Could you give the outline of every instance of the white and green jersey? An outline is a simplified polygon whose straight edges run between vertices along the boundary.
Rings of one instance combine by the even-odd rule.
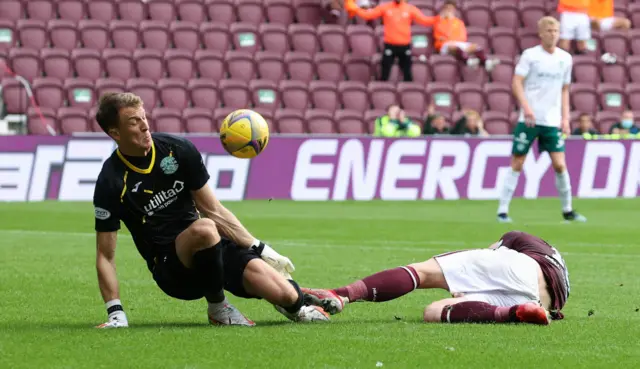
[[[567,52],[557,47],[552,54],[544,50],[543,46],[540,45],[524,50],[515,69],[515,74],[524,77],[524,89],[525,97],[535,116],[537,125],[555,127],[561,127],[562,109],[562,87],[571,83],[572,65],[572,56]],[[519,121],[524,122],[524,112],[521,108]]]

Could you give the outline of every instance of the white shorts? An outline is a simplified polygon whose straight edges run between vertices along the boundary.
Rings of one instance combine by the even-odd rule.
[[[607,31],[612,30],[616,19],[615,17],[607,17],[609,18],[604,18],[599,20],[600,30],[601,31]]]
[[[443,44],[440,50],[440,54],[442,55],[446,55],[448,54],[448,50],[450,46],[455,46],[462,50],[462,51],[467,52],[467,51],[471,45],[472,44],[468,42],[450,41]]]
[[[526,255],[507,248],[483,249],[462,251],[441,255],[435,257],[443,272],[451,293],[464,293],[467,300],[484,302],[497,306],[507,307],[528,302],[538,302],[540,298],[538,278],[539,265],[535,260]]]
[[[581,13],[564,12],[560,14],[560,39],[567,40],[572,40],[585,41],[591,39],[591,20],[587,14]]]

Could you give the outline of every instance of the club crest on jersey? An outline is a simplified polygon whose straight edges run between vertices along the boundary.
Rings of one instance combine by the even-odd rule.
[[[172,156],[168,156],[161,160],[160,166],[164,173],[168,175],[174,174],[178,169],[179,166],[176,159]]]

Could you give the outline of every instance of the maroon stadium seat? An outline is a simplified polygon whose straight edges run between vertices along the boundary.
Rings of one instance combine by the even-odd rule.
[[[44,74],[48,77],[56,78],[62,80],[73,76],[73,70],[70,59],[70,54],[67,50],[61,49],[50,49],[46,48],[41,50],[40,54],[40,58],[42,61],[42,66]]]
[[[231,38],[228,27],[227,25],[220,23],[202,23],[199,28],[203,44],[205,49],[214,50],[224,52],[231,48]]]
[[[295,8],[295,16],[299,23],[309,24],[315,26],[320,25],[323,20],[322,13],[321,3],[316,0],[297,0]]]
[[[48,21],[56,18],[55,12],[54,1],[50,0],[30,0],[24,2],[29,19],[43,21]]]
[[[631,49],[632,54],[635,55],[640,55],[640,29],[632,29],[628,31],[629,33],[629,45]]]
[[[185,109],[188,105],[190,100],[186,85],[185,80],[172,78],[166,78],[158,80],[158,89],[159,97],[163,107],[171,108],[180,110]]]
[[[577,55],[573,57],[573,80],[577,83],[582,83],[594,85],[600,83],[600,73],[599,64],[593,56],[583,55]]]
[[[238,109],[248,107],[251,101],[251,96],[246,81],[227,79],[219,81],[219,93],[224,106]]]
[[[346,54],[344,60],[343,59],[344,70],[346,77],[349,81],[354,81],[363,83],[367,84],[370,80],[371,81],[374,74],[370,58],[364,57],[357,57],[350,54]]]
[[[266,16],[270,23],[281,24],[287,26],[294,22],[294,9],[290,0],[264,0]]]
[[[11,68],[15,74],[25,78],[30,81],[42,75],[42,64],[38,50],[34,49],[14,48],[9,51],[9,61]]]
[[[205,6],[209,19],[213,22],[218,22],[229,25],[237,20],[236,15],[236,11],[235,6],[233,0],[205,0]]]
[[[431,102],[433,102],[435,110],[443,114],[450,115],[457,109],[457,103],[454,92],[453,86],[450,84],[439,82],[435,82],[427,86],[427,91],[430,97]]]
[[[492,25],[493,21],[491,15],[491,9],[487,3],[477,2],[467,2],[463,5],[462,9],[464,20],[466,25],[470,27],[476,27],[488,29]]]
[[[533,30],[537,30],[537,24],[538,20],[547,15],[545,7],[543,3],[539,1],[522,1],[520,4],[520,16],[522,21],[525,28],[528,28]]]
[[[315,28],[308,24],[291,24],[288,28],[288,33],[291,43],[291,45],[294,51],[303,52],[314,54],[320,51],[320,42],[316,34]]]
[[[512,131],[509,119],[509,115],[503,112],[499,111],[485,111],[482,115],[483,126],[488,133],[494,135],[509,135]]]
[[[49,37],[47,32],[46,25],[42,20],[31,20],[22,19],[17,21],[16,28],[18,36],[17,37],[20,42],[22,48],[29,48],[38,50],[46,47],[49,42]]]
[[[513,29],[507,28],[494,27],[490,29],[488,34],[491,42],[491,47],[494,54],[499,55],[503,55],[509,57],[515,57],[519,52],[518,41],[515,34]]]
[[[460,81],[459,64],[452,56],[446,55],[439,55],[437,54],[430,57],[429,61],[431,65],[432,75],[435,82],[444,82],[448,83],[452,85]]]
[[[279,89],[281,96],[282,102],[285,108],[303,111],[308,109],[310,105],[310,97],[308,91],[308,84],[304,82],[292,80],[284,80],[279,82]]]
[[[407,82],[400,82],[397,86],[397,94],[400,105],[405,111],[416,111],[421,113],[427,109],[427,97],[424,86],[417,83]]]
[[[420,25],[411,27],[412,37],[412,56],[418,56],[423,55],[428,57],[432,54],[433,50],[433,46],[431,43],[433,36],[430,28],[426,28]],[[379,38],[377,44],[381,51],[383,49],[383,44],[382,33],[377,35]]]
[[[622,31],[610,30],[611,31],[604,32],[601,36],[601,40],[603,52],[612,53],[620,57],[624,57],[630,53],[630,49],[629,42],[627,36],[626,31]]]
[[[167,24],[162,21],[147,20],[142,22],[140,25],[140,36],[145,48],[154,50],[163,51],[170,47],[170,33]]]
[[[136,49],[140,46],[140,33],[139,35],[137,24],[131,21],[119,20],[115,20],[110,23],[111,38],[114,48],[132,51]]]
[[[117,10],[116,5],[114,0],[92,0],[86,2],[87,8],[87,13],[90,19],[102,21],[107,23],[114,19],[117,19]]]
[[[602,78],[604,83],[615,83],[623,86],[627,84],[629,80],[627,66],[623,60],[618,60],[615,64],[601,63],[600,66],[600,75]]]
[[[373,108],[376,109],[382,109],[386,110],[390,105],[394,104],[398,104],[397,92],[395,84],[389,82],[373,81],[368,84],[368,88],[369,98]]]
[[[103,61],[99,51],[91,49],[76,49],[71,52],[71,59],[75,72],[78,77],[94,81],[102,77],[104,73],[103,70]]]
[[[323,52],[339,54],[341,57],[349,51],[349,47],[343,26],[335,24],[320,24],[317,29],[317,36]]]
[[[61,81],[55,78],[38,78],[33,81],[32,88],[35,100],[38,106],[47,108],[56,109],[64,106],[65,98],[65,94],[63,84]]]
[[[143,2],[138,0],[117,0],[116,4],[118,8],[118,14],[122,20],[131,21],[137,23],[139,23],[147,19],[148,19],[148,13],[147,2]]]
[[[484,93],[481,85],[473,83],[458,83],[455,87],[455,91],[457,99],[461,109],[470,109],[482,113],[485,107],[485,102]]]
[[[2,96],[5,107],[6,114],[22,114],[26,112],[28,107],[30,104],[30,100],[24,85],[15,79],[13,78],[6,78],[2,80]]]
[[[594,122],[599,132],[603,134],[609,134],[611,130],[611,127],[620,121],[620,113],[613,111],[599,111],[595,116]]]
[[[188,90],[192,104],[195,107],[210,109],[214,109],[220,107],[220,100],[215,81],[207,79],[194,79],[189,81],[188,86]]]
[[[51,135],[51,133],[47,127],[47,126],[54,130],[55,134],[60,132],[56,123],[57,121],[56,115],[54,110],[50,108],[41,108],[37,109],[34,107],[30,107],[27,112],[27,131],[32,135]]]
[[[594,86],[587,84],[581,84],[575,83],[571,85],[570,97],[571,103],[574,109],[580,111],[590,114],[594,115],[599,108],[599,101],[597,93]]]
[[[337,85],[335,82],[322,80],[311,81],[309,88],[309,95],[314,108],[332,111],[336,110],[340,107],[340,102],[338,94]]]
[[[72,134],[78,132],[87,132],[91,131],[88,115],[86,110],[81,108],[63,107],[57,110],[57,120],[60,125],[60,132],[63,134]]]
[[[17,33],[14,26],[13,22],[7,19],[0,19],[0,52],[13,48],[16,43],[17,39]]]
[[[131,51],[121,49],[105,49],[102,54],[102,58],[104,62],[104,67],[108,77],[120,79],[124,82],[130,78],[134,78],[136,74]]]
[[[599,95],[600,101],[600,105],[603,110],[610,111],[616,111],[620,113],[627,109],[627,100],[626,95],[624,89],[621,85],[617,84],[606,83],[602,83],[597,86],[597,91]]]
[[[25,18],[26,13],[23,4],[20,0],[4,0],[0,2],[0,19],[5,20],[15,20]]]
[[[62,48],[70,51],[78,46],[79,36],[77,27],[75,22],[70,20],[54,19],[48,22],[47,29],[52,47],[57,48]]]
[[[631,22],[632,22],[632,28],[636,29],[640,28],[640,3],[634,1],[634,2],[630,3],[627,9],[627,13],[629,14]]]
[[[626,58],[626,66],[630,81],[634,83],[640,83],[640,55],[631,55]]]
[[[150,19],[165,22],[163,23],[168,23],[176,19],[177,12],[174,5],[175,1],[173,0],[148,0],[146,1],[149,17]]]
[[[491,10],[493,17],[493,21],[496,26],[509,28],[513,30],[520,28],[520,12],[517,5],[517,2],[513,2],[511,3],[506,1],[504,2],[495,2],[491,4]]]
[[[253,80],[249,82],[249,88],[252,99],[253,106],[257,108],[261,108],[266,110],[272,112],[279,108],[281,104],[281,99],[277,83],[269,80]]]
[[[351,54],[355,56],[372,57],[377,51],[377,45],[374,32],[370,27],[363,25],[349,25],[346,29],[346,35],[348,42],[349,49],[351,50]]]
[[[176,78],[186,82],[195,76],[195,66],[192,52],[182,49],[170,49],[165,51],[164,56],[167,74],[169,78]]]
[[[299,52],[288,52],[285,56],[285,62],[290,79],[306,82],[310,82],[315,76],[315,65],[310,54]]]
[[[149,113],[156,107],[159,100],[157,89],[157,84],[153,81],[148,79],[142,78],[134,78],[126,81],[126,90],[140,96],[144,104],[145,111]]]
[[[489,110],[502,112],[507,114],[513,111],[515,107],[515,103],[510,84],[495,83],[484,84],[484,91],[487,104]]]
[[[225,55],[225,65],[230,79],[248,82],[250,80],[258,78],[253,54],[247,51],[239,51],[233,50],[227,52]]]
[[[176,11],[180,19],[180,20],[193,23],[198,24],[205,22],[207,18],[204,6],[204,2],[201,0],[175,0],[176,7]]]
[[[83,47],[86,48],[95,49],[100,51],[109,47],[111,42],[108,24],[99,20],[82,20],[78,23],[79,37]]]
[[[367,132],[363,118],[363,114],[364,113],[350,110],[337,110],[334,115],[334,120],[336,123],[338,132],[342,134],[363,134]]]
[[[274,118],[277,132],[285,134],[303,134],[307,132],[305,125],[304,117],[302,112],[296,110],[286,109],[280,109],[276,111]]]
[[[259,26],[259,32],[261,39],[261,43],[266,51],[277,52],[283,54],[291,49],[286,26],[279,24],[272,24],[266,23]]]
[[[253,53],[262,49],[262,47],[257,26],[249,23],[232,23],[229,29],[231,35],[232,43],[235,49]]]
[[[195,107],[183,110],[182,119],[185,126],[186,132],[191,133],[211,133],[216,131],[216,128],[213,122],[213,114],[212,109],[200,108]]]
[[[69,106],[83,108],[88,110],[96,103],[96,99],[93,82],[91,80],[79,78],[69,78],[64,81],[64,87],[67,101]]]
[[[260,51],[255,54],[257,72],[260,78],[264,80],[269,80],[274,82],[278,82],[286,78],[286,68],[284,62],[283,53],[270,52],[266,51]]]
[[[216,131],[219,131],[219,128],[223,120],[236,109],[227,107],[225,108],[219,108],[214,111],[214,120],[213,118],[214,126]]]
[[[341,105],[346,109],[364,112],[370,108],[369,96],[367,86],[365,83],[357,81],[341,81],[338,86],[338,93],[339,91]]]
[[[96,96],[101,96],[105,93],[110,92],[125,92],[125,85],[124,81],[119,79],[113,78],[103,78],[96,81],[95,86]]]
[[[478,45],[486,50],[490,50],[490,44],[489,40],[488,29],[473,27],[469,27],[467,30],[467,41]]]
[[[221,52],[214,50],[197,50],[194,55],[194,60],[196,65],[196,69],[201,78],[206,78],[215,81],[221,80],[224,76],[225,71],[224,66],[224,57]]]
[[[150,79],[156,82],[160,79],[164,77],[165,73],[164,66],[163,54],[160,50],[152,49],[139,49],[134,51],[133,55],[133,59],[136,66],[137,74],[140,78]]]
[[[520,51],[525,51],[523,50],[539,45],[540,41],[537,30],[537,26],[534,28],[524,28],[518,29],[516,33]]]
[[[635,84],[631,83],[633,84],[626,85],[625,90],[627,97],[628,104],[631,110],[636,111],[640,110],[640,84]]]
[[[511,84],[514,72],[515,67],[513,59],[509,58],[510,57],[499,56],[500,64],[496,65],[490,74],[492,82],[497,83],[504,83]]]
[[[333,118],[333,113],[329,111],[320,109],[310,109],[305,112],[305,119],[308,127],[311,134],[334,134],[337,132]]]
[[[86,18],[87,14],[85,1],[81,0],[56,0],[56,5],[58,16],[62,19],[70,20],[76,22]]]
[[[263,0],[240,0],[236,2],[236,11],[237,17],[239,22],[246,22],[252,24],[259,24],[264,23],[266,19],[263,7]]]
[[[418,83],[425,86],[432,81],[432,73],[431,66],[427,60],[420,60],[420,58],[413,57],[412,72],[413,82]]]
[[[318,79],[325,81],[338,82],[344,80],[344,67],[342,58],[339,54],[322,52],[315,54],[314,59],[315,66]]]
[[[176,133],[180,133],[184,132],[184,127],[182,121],[182,115],[181,111],[177,109],[159,107],[161,108],[154,108],[151,115],[152,120],[152,124],[155,131],[159,132]]]
[[[367,132],[373,134],[375,131],[375,123],[376,119],[387,114],[388,113],[384,110],[379,109],[375,110],[367,110],[364,115],[364,121],[366,126]]]
[[[201,44],[199,30],[197,24],[185,21],[173,21],[170,25],[171,40],[176,49],[181,49],[193,52],[198,49],[200,49]]]

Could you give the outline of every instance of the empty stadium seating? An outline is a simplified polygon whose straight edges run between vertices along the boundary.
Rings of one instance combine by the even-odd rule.
[[[274,129],[287,133],[349,133],[372,132],[373,119],[392,103],[401,103],[410,115],[422,120],[431,101],[436,110],[452,120],[461,109],[474,109],[483,114],[489,133],[506,133],[514,122],[515,106],[509,87],[515,63],[522,50],[537,44],[536,23],[541,16],[554,13],[554,2],[541,0],[459,0],[460,17],[467,23],[469,39],[485,47],[501,64],[491,73],[462,66],[452,57],[432,54],[430,29],[414,26],[413,82],[405,84],[397,66],[393,67],[389,82],[378,81],[383,28],[379,21],[369,22],[333,18],[314,0],[2,0],[0,4],[0,57],[4,54],[10,69],[30,82],[34,101],[43,109],[37,115],[25,90],[15,79],[5,75],[2,80],[3,94],[8,113],[25,113],[32,119],[58,122],[51,125],[58,133],[98,130],[90,112],[98,96],[107,91],[132,91],[141,95],[156,129],[183,132],[207,132],[217,129],[215,120],[235,108],[253,107],[274,123]],[[606,127],[611,116],[626,108],[640,110],[640,31],[593,33],[592,54],[574,57],[572,101],[574,111],[599,114],[598,127]],[[640,26],[640,3],[629,1],[628,7],[617,3],[616,12],[628,16],[636,27]],[[428,15],[435,14],[443,2],[439,0],[409,0]],[[598,56],[598,52],[611,52],[620,56],[616,64],[604,64]],[[29,123],[32,132],[46,134],[42,124]]]

